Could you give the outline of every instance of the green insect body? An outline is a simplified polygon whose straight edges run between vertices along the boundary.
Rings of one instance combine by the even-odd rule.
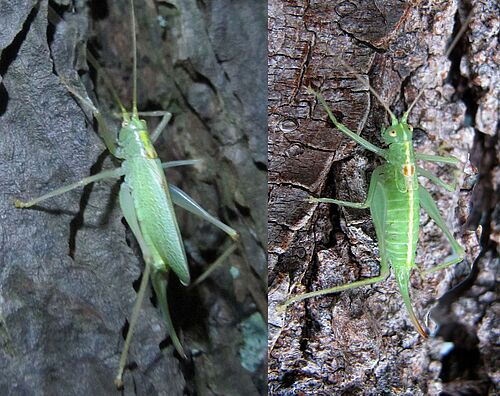
[[[167,183],[161,163],[150,140],[145,122],[132,115],[131,121],[125,121],[120,131],[116,156],[123,159],[122,165],[124,169],[125,177],[120,192],[120,200],[124,194],[130,194],[141,232],[150,251],[153,256],[153,278],[156,272],[165,272],[170,268],[174,271],[184,285],[190,284],[190,276],[186,256]]]
[[[169,314],[167,299],[167,282],[169,271],[173,271],[184,285],[191,284],[190,275],[185,251],[175,214],[173,203],[213,224],[226,233],[235,241],[239,238],[238,232],[211,215],[183,191],[167,182],[163,168],[196,164],[196,160],[175,161],[163,163],[159,159],[153,144],[163,131],[171,117],[170,113],[163,111],[139,113],[137,109],[135,13],[132,0],[130,0],[133,38],[132,43],[134,60],[133,73],[133,108],[131,113],[127,112],[112,88],[110,87],[121,110],[122,118],[122,125],[117,138],[111,133],[98,109],[87,99],[82,97],[73,87],[62,81],[82,105],[90,108],[102,129],[100,133],[111,154],[122,161],[119,168],[104,171],[26,202],[15,200],[15,206],[19,208],[27,208],[47,199],[96,181],[108,178],[125,177],[120,187],[119,200],[122,212],[139,244],[145,263],[145,268],[135,304],[129,322],[129,328],[120,359],[119,367],[115,382],[119,389],[123,386],[123,373],[133,332],[150,275],[151,279],[166,326],[175,348],[182,357],[186,356],[176,333]],[[194,283],[200,282],[237,248],[234,242]],[[162,120],[156,129],[150,134],[145,121],[139,118],[139,114],[150,116],[162,116]],[[97,68],[97,61],[88,53],[89,62]]]
[[[393,269],[404,301],[412,321],[421,335],[425,336],[425,332],[416,318],[411,305],[408,288],[410,271],[414,266],[419,227],[419,184],[417,178],[415,159],[410,128],[404,123],[398,123],[393,127],[386,130],[383,135],[384,139],[389,145],[387,153],[387,164],[380,167],[375,175],[380,180],[374,180],[376,184],[373,201],[376,205],[371,205],[371,213],[376,225],[376,232],[380,250],[383,250],[380,257],[389,260]]]
[[[431,195],[418,183],[417,176],[423,176],[440,186],[454,192],[454,187],[442,181],[426,170],[416,165],[416,160],[423,160],[440,163],[459,164],[458,158],[444,157],[415,153],[412,144],[412,126],[408,124],[407,118],[419,95],[399,121],[371,87],[368,88],[385,107],[391,118],[391,125],[382,130],[382,140],[388,145],[388,149],[378,147],[351,131],[337,120],[321,95],[312,91],[326,110],[333,124],[342,132],[362,146],[385,159],[386,163],[376,168],[372,175],[366,201],[362,204],[326,198],[318,198],[310,197],[309,201],[329,203],[360,209],[369,208],[371,213],[378,241],[381,264],[380,274],[375,277],[358,281],[352,283],[298,295],[284,302],[285,305],[308,298],[341,291],[378,282],[388,277],[392,267],[403,299],[411,320],[418,332],[425,338],[429,335],[418,320],[412,307],[409,290],[409,280],[411,271],[414,266],[419,230],[419,216],[420,208],[425,209],[451,242],[453,254],[441,264],[435,267],[431,271],[439,270],[462,261],[464,257],[464,250],[455,239],[443,220]]]
[[[120,189],[119,195],[122,212],[140,245],[145,260],[150,267],[152,284],[158,299],[161,310],[174,346],[181,356],[185,356],[182,346],[177,336],[169,315],[166,292],[168,272],[171,268],[185,286],[190,283],[190,276],[185,252],[175,214],[168,186],[161,163],[150,139],[145,121],[139,119],[135,111],[130,119],[126,114],[119,135],[118,146],[115,152],[115,157],[123,159],[121,167],[125,177]],[[121,378],[116,381],[120,387]]]

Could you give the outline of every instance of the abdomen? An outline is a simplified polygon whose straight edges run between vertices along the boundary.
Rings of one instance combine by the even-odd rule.
[[[408,271],[413,267],[414,263],[419,230],[419,202],[418,189],[402,192],[398,190],[395,181],[387,181],[386,185],[387,199],[387,207],[386,228],[385,243],[386,253],[392,267],[399,266],[406,266]]]

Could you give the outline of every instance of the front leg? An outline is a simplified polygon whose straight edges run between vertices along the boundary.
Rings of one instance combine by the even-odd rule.
[[[159,124],[155,129],[151,135],[151,139],[152,143],[155,143],[163,131],[170,120],[172,116],[172,114],[166,111],[162,111],[164,112],[155,112],[156,114],[154,115],[163,115],[163,116]]]
[[[342,132],[356,142],[365,148],[386,159],[386,150],[381,148],[374,145],[355,133],[350,130],[344,125],[338,121],[331,110],[328,106],[325,100],[322,95],[318,93],[311,89],[310,92],[312,92],[318,99],[327,112],[329,117],[334,125]]]
[[[425,177],[436,184],[437,185],[442,187],[451,192],[454,192],[456,188],[456,184],[451,185],[451,184],[446,183],[441,180],[436,176],[430,172],[423,168],[417,166],[417,172],[419,176],[421,176]]]
[[[52,191],[46,194],[34,199],[24,202],[16,199],[14,203],[17,208],[28,208],[49,198],[60,195],[64,193],[72,190],[79,187],[82,187],[90,183],[100,180],[108,178],[118,178],[125,174],[123,167],[121,167],[111,170],[104,171],[92,176],[84,178],[77,182],[71,184]]]
[[[443,163],[458,165],[461,161],[455,157],[451,156],[447,157],[420,153],[415,153],[415,156],[417,160],[422,160],[430,162]]]
[[[194,165],[198,164],[203,161],[201,160],[194,159],[192,160],[177,160],[173,161],[165,162],[161,164],[163,169],[171,168],[176,167],[190,165]]]

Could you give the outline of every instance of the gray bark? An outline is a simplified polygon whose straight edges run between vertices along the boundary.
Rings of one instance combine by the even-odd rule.
[[[89,38],[125,105],[130,107],[132,88],[130,10],[127,2],[94,2],[91,11],[83,2],[52,4],[64,20],[51,27],[47,22],[47,1],[0,2],[0,78],[0,165],[1,169],[0,280],[0,394],[5,395],[33,394],[62,395],[112,394],[125,327],[133,306],[143,264],[135,242],[123,220],[117,200],[119,182],[105,181],[47,200],[34,209],[18,210],[12,205],[15,198],[29,199],[114,165],[88,117],[89,109],[82,109],[60,81],[60,76],[85,93],[80,80],[87,86],[90,97],[104,109],[117,110],[101,79],[93,79],[87,65],[85,52]],[[265,108],[266,98],[265,3],[198,1],[136,3],[139,56],[139,110],[170,110],[175,116],[157,147],[163,160],[196,158],[204,161],[201,166],[167,172],[167,177],[212,213],[242,233],[239,248],[226,264],[201,285],[187,291],[171,276],[169,301],[174,321],[189,357],[184,362],[174,351],[150,294],[145,300],[129,356],[130,369],[125,374],[125,394],[199,395],[234,394],[264,394],[265,379],[264,324],[267,313],[265,288],[266,204]],[[193,279],[228,246],[228,237],[208,224],[179,210],[178,216],[189,258]]]
[[[353,1],[335,2],[314,1],[284,2],[272,0],[269,5],[269,261],[269,395],[306,394],[437,394],[442,390],[452,395],[464,390],[476,394],[498,393],[498,351],[494,334],[498,334],[495,275],[499,265],[495,251],[498,240],[498,211],[493,213],[498,191],[498,102],[499,98],[498,23],[499,8],[494,2],[471,2],[472,9],[456,2]],[[454,194],[443,191],[426,180],[421,181],[431,191],[448,225],[467,252],[467,260],[451,268],[420,278],[416,271],[412,277],[412,301],[422,321],[438,297],[455,285],[464,282],[439,303],[431,315],[440,327],[428,322],[436,336],[424,341],[410,324],[393,277],[374,285],[295,303],[282,313],[275,306],[293,295],[347,283],[379,274],[377,243],[368,210],[363,211],[305,202],[309,194],[362,203],[366,196],[371,173],[382,161],[333,128],[325,111],[306,89],[310,86],[323,95],[338,118],[351,129],[380,147],[380,128],[387,124],[387,114],[378,101],[341,64],[339,57],[367,80],[397,115],[402,114],[422,88],[425,92],[409,116],[417,151],[459,157],[465,170],[457,173],[450,167],[425,164],[426,168],[447,181],[458,180],[460,188]],[[448,241],[424,212],[416,260],[418,268],[429,268],[440,263],[451,252]],[[445,56],[447,46],[469,12],[473,14],[469,30],[449,58]],[[445,341],[453,342],[454,348],[446,354],[440,354]],[[482,250],[483,254],[470,275],[469,267]],[[475,230],[481,222],[484,238],[480,242]]]

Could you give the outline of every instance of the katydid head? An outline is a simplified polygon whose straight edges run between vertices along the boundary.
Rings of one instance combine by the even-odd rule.
[[[124,119],[119,134],[119,145],[120,147],[119,158],[131,158],[137,156],[145,157],[150,159],[154,159],[158,157],[152,143],[147,128],[147,123],[133,114],[128,120]]]
[[[147,132],[147,125],[145,120],[140,119],[132,113],[132,117],[128,116],[129,117],[123,119],[121,128],[119,132],[119,141],[123,143],[128,139],[133,138],[133,136],[139,136],[143,132]]]
[[[409,141],[411,142],[412,138],[413,127],[407,123],[403,116],[403,118],[394,125],[394,124],[382,130],[382,139],[385,143],[389,145],[395,143],[401,143]]]
[[[131,114],[133,115],[123,119],[122,124],[120,131],[120,138],[121,140],[122,134],[132,133],[136,133],[144,130],[147,131],[147,125],[145,120],[139,118],[133,114]]]

